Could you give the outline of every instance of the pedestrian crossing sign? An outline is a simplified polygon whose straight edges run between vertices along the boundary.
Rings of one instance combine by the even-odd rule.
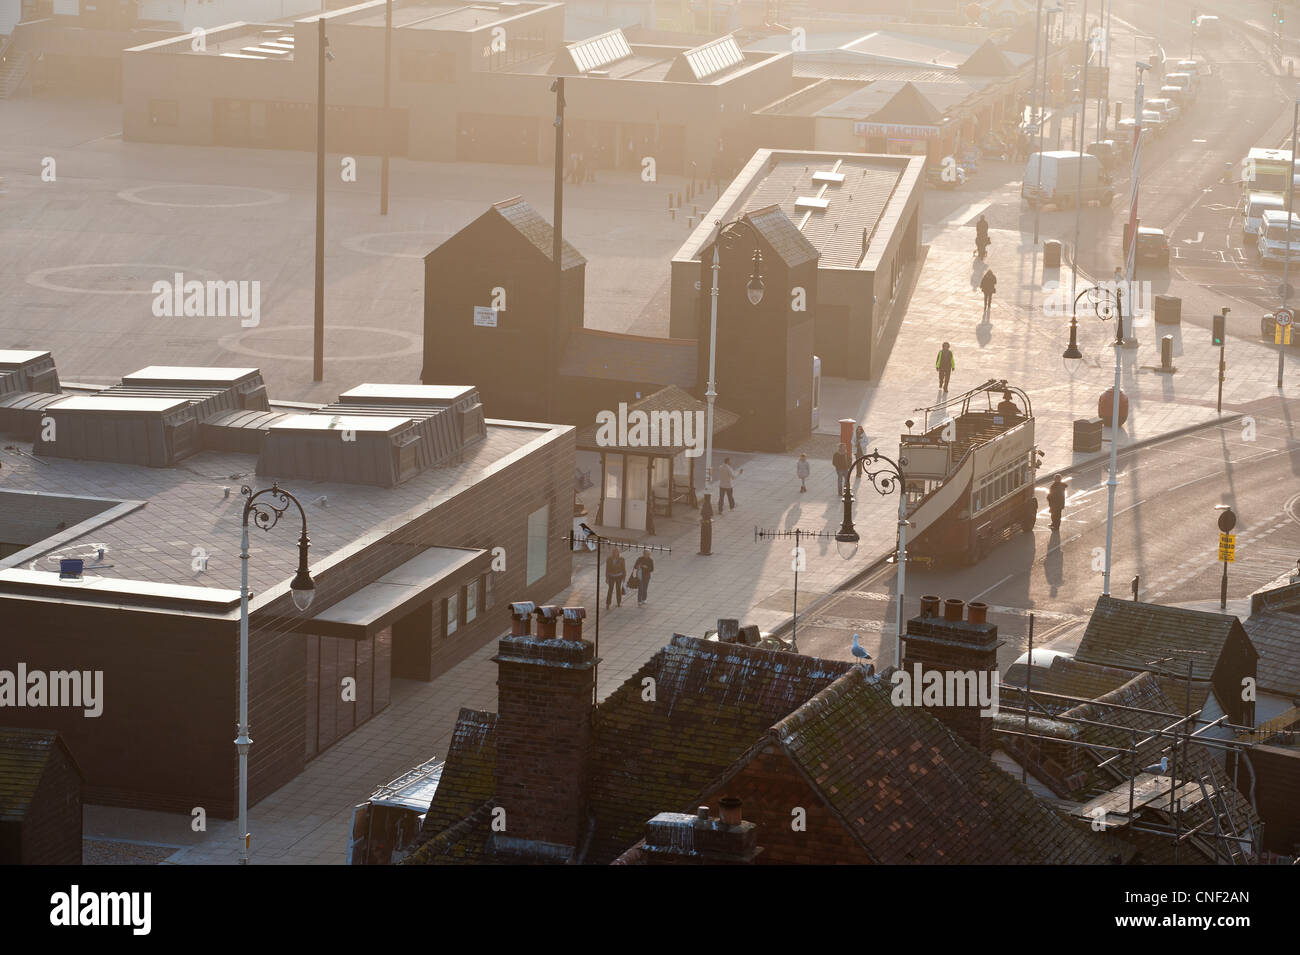
[[[1220,537],[1218,559],[1226,563],[1229,562],[1235,562],[1235,535],[1228,533],[1221,533]]]

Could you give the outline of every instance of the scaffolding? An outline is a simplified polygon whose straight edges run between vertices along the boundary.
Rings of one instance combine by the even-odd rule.
[[[1183,713],[1033,689],[1032,636],[1024,687],[1004,685],[998,714],[1012,717],[993,729],[1003,740],[1019,740],[1007,749],[1022,764],[1022,774],[1033,768],[1035,777],[1060,797],[1055,804],[1069,814],[1104,830],[1121,829],[1172,839],[1174,864],[1180,863],[1183,846],[1192,845],[1216,864],[1237,865],[1261,863],[1263,826],[1254,803],[1254,772],[1248,754],[1254,746],[1290,729],[1277,719],[1268,728],[1233,725],[1226,714],[1213,719],[1204,717],[1202,708],[1192,709],[1192,661],[1188,657],[1185,675],[1160,666],[1176,660],[1131,661],[1144,669],[1133,672],[1135,681],[1144,674],[1186,681]],[[1116,785],[1103,787],[1096,778],[1084,801],[1065,794],[1080,791],[1088,773],[1065,774],[1045,768],[1035,754],[1035,743],[1040,756],[1046,747],[1079,747],[1103,758],[1089,769],[1112,778]],[[1244,766],[1250,777],[1249,798],[1238,789],[1238,768]],[[1107,741],[1076,738],[1089,728],[1106,732]],[[1076,713],[1082,706],[1104,711],[1083,716]],[[1215,730],[1231,732],[1228,738],[1207,735]],[[1116,736],[1128,736],[1128,745],[1117,744]],[[1230,757],[1233,777],[1226,777]],[[1176,655],[1185,656],[1192,651],[1176,650]],[[1010,693],[1017,702],[1005,702]],[[1222,766],[1214,754],[1222,754]]]

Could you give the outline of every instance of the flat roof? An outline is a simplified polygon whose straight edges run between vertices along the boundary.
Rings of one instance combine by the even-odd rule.
[[[49,351],[23,350],[0,349],[0,366],[10,365],[15,366],[20,366],[26,363],[49,355]]]
[[[553,3],[524,0],[506,0],[504,2],[456,3],[424,3],[415,5],[393,4],[393,29],[410,29],[467,32],[484,28],[517,17],[553,6]],[[345,8],[333,12],[344,14],[350,9],[360,10],[364,7],[371,7],[373,11],[341,21],[351,26],[385,27],[385,6],[381,3],[376,7],[372,4],[360,4],[354,8]]]
[[[474,391],[476,387],[469,385],[435,385],[366,383],[341,393],[340,400],[352,398],[377,399],[395,399],[403,401],[422,402],[451,403]]]
[[[868,243],[864,254],[864,234],[875,239],[877,226],[884,223],[892,228],[891,204],[905,200],[920,176],[925,157],[855,153],[813,152],[759,149],[676,254],[673,260],[696,259],[712,240],[714,220],[727,221],[776,204],[821,254],[819,267],[856,268],[870,260],[872,249],[882,243]],[[827,200],[824,208],[812,209],[803,199]],[[820,174],[835,173],[844,176],[840,181]]]
[[[260,374],[259,369],[254,367],[247,368],[190,366],[149,366],[122,377],[122,383],[171,383],[175,382],[188,383],[211,382],[217,384],[233,383]]]
[[[50,555],[80,553],[103,545],[106,566],[91,571],[103,577],[105,591],[125,582],[171,584],[206,590],[237,589],[240,580],[241,484],[260,490],[277,481],[299,499],[307,514],[313,568],[337,552],[435,508],[537,444],[552,441],[571,426],[489,420],[485,438],[466,447],[451,463],[425,470],[395,488],[306,480],[256,474],[257,456],[233,451],[199,451],[174,468],[32,456],[32,441],[10,440],[23,454],[4,455],[4,489],[100,497],[117,488],[145,505],[80,535],[36,545],[23,568],[51,566]],[[291,507],[290,528],[251,532],[250,588],[264,595],[287,583],[297,567],[297,512]],[[206,570],[195,570],[196,547],[208,556]],[[0,577],[0,595],[14,592]],[[57,579],[57,572],[46,572],[43,579]]]
[[[403,416],[365,416],[322,413],[290,415],[272,423],[268,429],[275,431],[322,431],[327,430],[389,433],[412,424],[412,418]]]
[[[486,550],[455,547],[431,547],[326,609],[299,621],[297,629],[317,635],[356,639],[365,639],[427,599],[447,577],[476,561],[490,564],[490,553]]]
[[[185,407],[189,402],[185,399],[112,395],[76,395],[67,397],[49,406],[49,410],[68,411],[91,411],[104,412],[111,411],[137,413],[160,413]]]
[[[146,598],[149,604],[223,614],[238,606],[241,593],[237,590],[183,585],[147,580],[104,577],[84,573],[82,579],[63,580],[57,572],[35,571],[25,568],[0,569],[0,591],[50,597],[63,601],[113,602],[122,598]]]

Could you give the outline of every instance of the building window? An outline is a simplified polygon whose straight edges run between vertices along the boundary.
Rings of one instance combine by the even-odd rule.
[[[459,622],[459,592],[455,592],[443,600],[443,637],[450,637],[456,632]]]
[[[526,576],[526,585],[531,585],[546,575],[549,515],[549,506],[545,505],[531,514],[528,519],[528,530]]]
[[[475,579],[462,588],[462,599],[464,606],[464,622],[468,625],[476,619],[479,602],[478,598],[479,580]]]
[[[175,100],[150,100],[150,115],[151,125],[173,127],[178,125],[179,106]]]

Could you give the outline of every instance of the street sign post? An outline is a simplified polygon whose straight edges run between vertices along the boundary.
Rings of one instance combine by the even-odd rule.
[[[1228,533],[1221,533],[1219,545],[1219,560],[1228,563],[1235,562],[1235,539],[1236,535]]]

